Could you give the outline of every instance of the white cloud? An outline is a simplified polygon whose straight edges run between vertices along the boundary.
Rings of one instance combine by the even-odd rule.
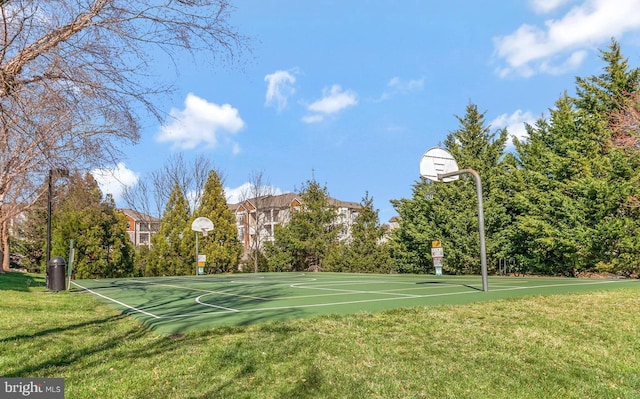
[[[235,188],[224,187],[226,198],[228,203],[238,203],[243,200],[246,195],[251,192],[252,188],[252,184],[250,182],[246,182]],[[261,191],[270,193],[273,195],[278,195],[283,193],[283,191],[276,187],[270,186],[268,187],[262,187]]]
[[[424,79],[420,79],[404,81],[398,77],[394,77],[388,82],[387,86],[391,89],[398,92],[402,93],[413,92],[411,91],[421,90],[424,86]]]
[[[290,96],[294,95],[296,90],[294,86],[296,79],[294,75],[288,71],[279,70],[271,74],[266,75],[264,79],[268,84],[267,88],[265,105],[275,107],[279,112],[286,108],[288,99]]]
[[[205,100],[189,93],[185,100],[185,106],[184,110],[171,109],[170,114],[171,119],[169,123],[161,126],[160,132],[156,137],[157,142],[172,142],[175,147],[183,149],[193,149],[202,144],[212,148],[217,146],[220,136],[234,134],[243,129],[246,125],[239,115],[239,111],[228,104],[219,105]]]
[[[323,89],[323,97],[308,105],[307,109],[314,114],[305,116],[302,120],[307,123],[316,123],[325,119],[323,117],[337,113],[346,108],[357,105],[358,101],[356,93],[350,90],[343,91],[340,85],[333,85],[332,87]]]
[[[397,94],[406,94],[417,91],[421,91],[424,86],[424,78],[420,79],[409,80],[405,81],[398,77],[393,77],[387,84],[387,89],[376,102],[384,101],[388,99]]]
[[[324,120],[324,116],[317,114],[313,114],[315,115],[308,115],[303,117],[302,120],[304,122],[308,124],[318,123]]]
[[[520,140],[527,139],[528,137],[525,126],[525,123],[532,125],[534,125],[537,120],[530,111],[523,111],[519,109],[510,115],[505,113],[499,116],[489,123],[490,127],[498,129],[506,127],[510,137],[516,137]],[[508,143],[512,143],[510,139]]]
[[[95,169],[90,172],[96,180],[101,190],[105,195],[110,194],[114,197],[114,201],[118,202],[121,198],[122,193],[126,187],[130,187],[136,185],[139,179],[139,173],[136,173],[126,167],[125,163],[119,163],[113,168],[109,168]]]
[[[512,34],[494,38],[495,51],[497,56],[505,62],[506,66],[499,68],[498,72],[502,76],[517,74],[524,76],[530,76],[537,73],[560,73],[579,66],[586,57],[585,49],[597,45],[614,37],[620,36],[627,31],[640,29],[640,0],[584,0],[558,19],[547,19],[542,27],[526,24],[522,25]],[[566,2],[560,1],[537,1],[532,3],[538,10],[553,10]]]
[[[557,9],[569,3],[577,1],[575,0],[531,0],[530,3],[532,7],[536,12],[543,13],[547,13]]]

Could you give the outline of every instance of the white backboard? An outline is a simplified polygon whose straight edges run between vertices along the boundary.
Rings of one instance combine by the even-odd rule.
[[[198,217],[192,222],[191,229],[198,232],[202,232],[204,233],[213,230],[214,226],[212,221],[209,219],[205,217]]]
[[[445,150],[439,147],[434,147],[425,152],[420,162],[420,177],[434,181],[438,181],[438,174],[441,174],[458,171],[458,166],[455,160],[451,154]],[[453,176],[442,179],[443,182],[448,182],[456,180],[460,177],[458,176]]]

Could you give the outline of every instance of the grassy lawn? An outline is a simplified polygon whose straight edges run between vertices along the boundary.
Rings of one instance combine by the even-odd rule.
[[[530,297],[472,304],[420,307],[351,316],[322,316],[310,319],[274,322],[243,327],[226,327],[177,336],[164,336],[150,331],[92,297],[78,294],[46,292],[42,276],[13,273],[0,276],[0,293],[2,297],[0,335],[0,368],[2,377],[65,377],[66,398],[486,398],[640,398],[640,288],[629,288],[568,295]]]

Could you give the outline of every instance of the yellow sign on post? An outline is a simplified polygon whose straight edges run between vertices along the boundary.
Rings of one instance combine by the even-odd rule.
[[[206,262],[206,255],[198,255],[197,262],[197,266],[200,267],[204,267]]]
[[[444,255],[442,246],[440,241],[432,241],[431,253],[434,265],[435,271],[436,276],[441,276],[442,274],[443,259]]]

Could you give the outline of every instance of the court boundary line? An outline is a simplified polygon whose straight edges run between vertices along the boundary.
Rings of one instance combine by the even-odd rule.
[[[484,293],[480,290],[476,290],[446,293],[439,293],[409,296],[407,295],[390,298],[379,298],[362,300],[300,305],[281,306],[262,308],[236,309],[198,302],[195,303],[205,306],[219,308],[224,310],[216,312],[206,312],[177,314],[162,316],[156,315],[152,313],[127,304],[97,292],[72,281],[73,284],[82,289],[102,298],[120,305],[130,310],[158,319],[171,319],[189,317],[195,317],[235,313],[254,312],[318,307],[333,306],[338,306],[361,303],[427,298],[446,296],[472,294],[479,294]],[[599,281],[576,283],[537,285],[527,287],[519,286],[513,286],[505,288],[498,288],[491,291],[493,292],[510,291],[542,288],[549,287],[577,286],[607,284],[616,283],[623,283],[633,280],[599,280]],[[200,289],[192,289],[187,287],[173,286],[171,287],[206,292],[198,298],[211,294],[223,293],[216,291],[208,291]],[[353,291],[344,294],[386,294],[383,292],[373,291],[375,292]],[[264,300],[274,300],[256,297],[245,296],[253,299]],[[148,283],[150,285],[164,285],[166,284]],[[278,298],[279,299],[285,299],[288,297]],[[315,297],[312,295],[304,297]],[[234,295],[240,297],[244,295]],[[316,295],[319,296],[328,296],[326,295]]]
[[[142,313],[157,319],[162,319],[163,317],[155,315],[152,313],[137,308],[124,303],[113,298],[108,297],[88,288],[83,286],[79,284],[72,280],[71,283],[82,289],[87,291],[95,295],[125,307],[131,310]]]

